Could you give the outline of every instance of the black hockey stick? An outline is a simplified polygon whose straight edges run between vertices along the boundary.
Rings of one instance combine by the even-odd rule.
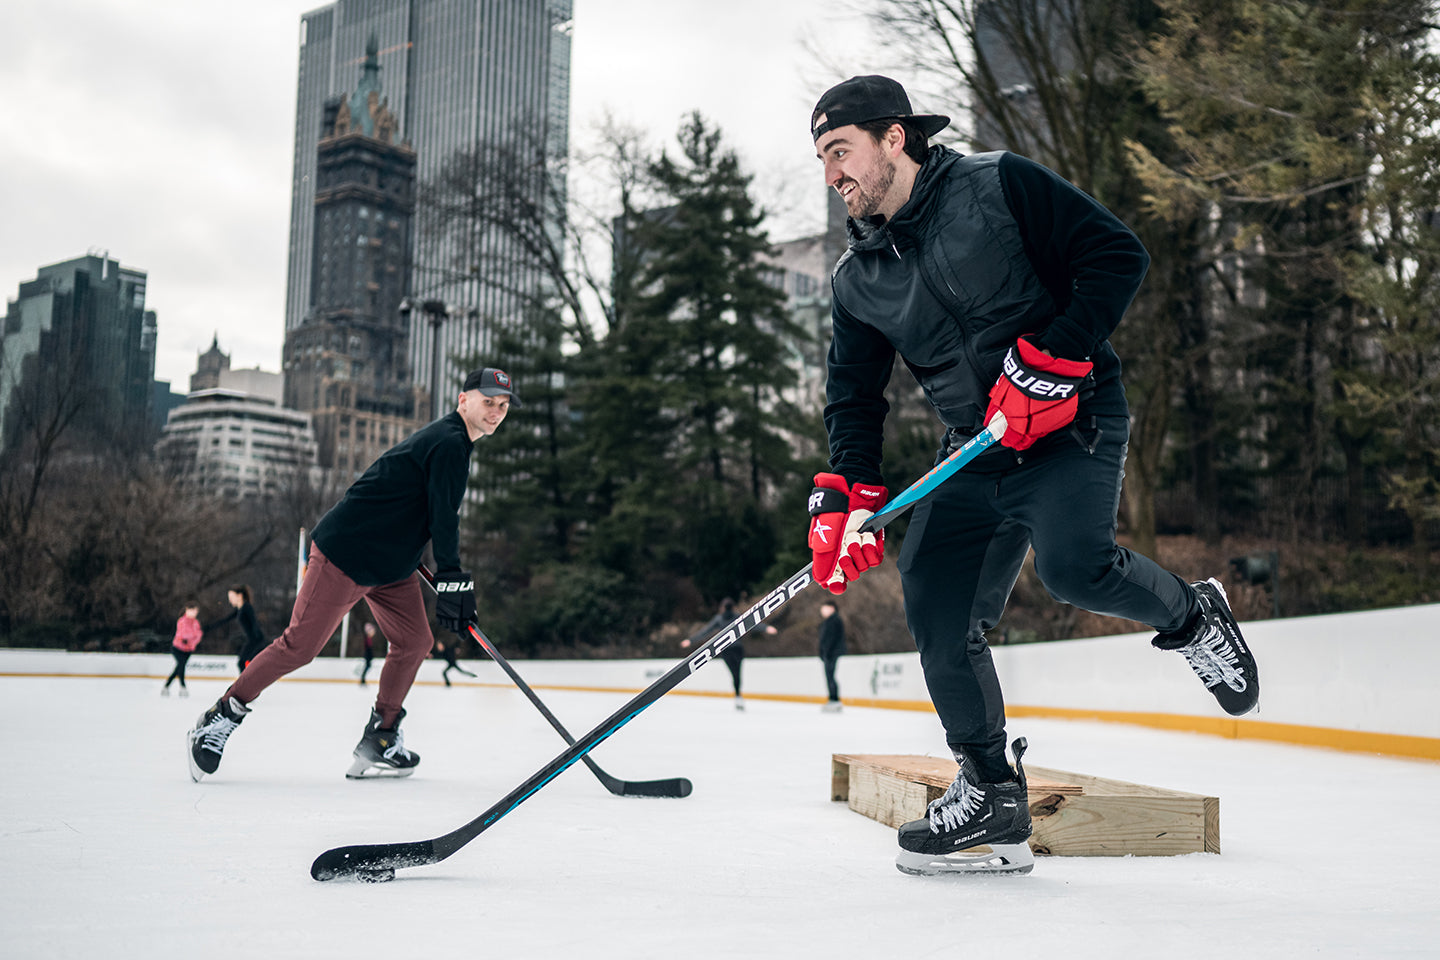
[[[687,777],[645,781],[625,781],[610,775],[598,766],[589,755],[580,757],[608,791],[618,796],[680,798],[688,796],[694,790],[691,781]],[[468,633],[486,653],[510,678],[565,741],[569,746],[574,744],[574,738],[500,653],[495,644],[472,622],[465,625]],[[422,578],[434,589],[435,575],[422,563],[418,568]]]
[[[705,666],[725,649],[785,605],[813,581],[808,563],[630,701],[470,822],[440,837],[422,841],[347,846],[330,849],[318,856],[311,866],[312,878],[323,881],[344,877],[376,882],[393,878],[395,869],[435,864],[449,857],[510,812],[693,673]],[[896,506],[876,513],[882,526],[894,519],[997,440],[1004,431],[1004,419],[992,419],[988,427],[896,498]]]

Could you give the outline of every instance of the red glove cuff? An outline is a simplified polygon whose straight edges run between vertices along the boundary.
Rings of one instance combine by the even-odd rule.
[[[857,483],[850,487],[848,507],[850,511],[861,509],[878,512],[888,500],[888,492],[885,487],[875,484]]]
[[[1004,360],[1004,375],[1018,390],[1035,399],[1059,401],[1078,396],[1078,387],[1093,369],[1093,363],[1049,356],[1024,336],[1016,341],[1015,348],[1007,354]],[[1050,375],[1043,378],[1040,374]]]
[[[1000,444],[1018,450],[1026,450],[1042,437],[1070,423],[1075,416],[1082,385],[1093,369],[1093,363],[1048,356],[1024,336],[1005,355],[1002,373],[990,393],[990,403],[985,416],[987,423],[997,410],[1005,414],[1008,425]]]

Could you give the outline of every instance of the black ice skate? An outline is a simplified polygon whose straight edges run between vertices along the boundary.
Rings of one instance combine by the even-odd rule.
[[[203,776],[214,773],[218,768],[227,739],[251,710],[233,697],[226,697],[204,712],[197,721],[196,726],[187,733],[188,754],[190,774],[195,782],[200,782]]]
[[[1017,780],[1004,783],[981,783],[973,761],[957,752],[960,767],[955,780],[943,796],[929,804],[927,817],[901,825],[898,838],[901,850],[895,861],[900,872],[916,875],[961,874],[1025,874],[1033,870],[1033,855],[1026,841],[1032,830],[1025,776],[1021,759],[1027,747],[1025,738],[1017,738],[1012,745]],[[972,849],[982,845],[989,845],[989,853]]]
[[[1157,635],[1151,642],[1158,649],[1179,651],[1228,714],[1240,716],[1256,708],[1260,696],[1257,667],[1230,609],[1227,596],[1221,584],[1214,578],[1192,584],[1196,591],[1201,611],[1189,627],[1173,633]]]
[[[353,754],[354,761],[345,776],[350,779],[359,779],[385,777],[402,777],[411,775],[421,759],[417,753],[405,749],[400,724],[406,714],[402,708],[392,728],[382,728],[382,719],[378,712],[373,710],[365,731]]]

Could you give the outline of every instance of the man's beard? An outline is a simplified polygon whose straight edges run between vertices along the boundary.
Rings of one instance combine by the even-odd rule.
[[[874,215],[880,207],[894,182],[896,171],[895,163],[883,159],[876,170],[871,171],[854,181],[856,188],[851,199],[847,203],[847,209],[851,218],[858,219]],[[847,184],[841,183],[842,188]]]

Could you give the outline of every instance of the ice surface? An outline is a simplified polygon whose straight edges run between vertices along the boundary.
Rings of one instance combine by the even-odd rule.
[[[751,700],[741,713],[726,699],[670,694],[597,749],[592,756],[610,774],[631,780],[687,775],[696,786],[688,799],[614,798],[578,763],[444,863],[400,872],[392,883],[314,882],[307,871],[317,853],[345,844],[429,839],[474,818],[561,751],[564,744],[519,692],[495,687],[418,685],[407,700],[406,743],[425,758],[408,780],[353,782],[343,778],[375,691],[344,683],[284,682],[268,690],[231,740],[219,773],[198,786],[188,778],[183,734],[224,687],[219,679],[194,679],[190,699],[160,698],[158,680],[0,677],[0,728],[8,734],[0,786],[0,955],[6,958],[475,957],[896,958],[1013,956],[1214,958],[1440,956],[1440,765],[1092,723],[1015,719],[1009,732],[1029,737],[1031,763],[1220,796],[1223,854],[1162,858],[1040,858],[1026,877],[915,878],[894,869],[895,832],[828,800],[831,752],[944,753],[936,719],[925,713],[854,708],[828,715],[814,705]],[[552,710],[577,737],[625,702],[619,694],[541,690]]]

